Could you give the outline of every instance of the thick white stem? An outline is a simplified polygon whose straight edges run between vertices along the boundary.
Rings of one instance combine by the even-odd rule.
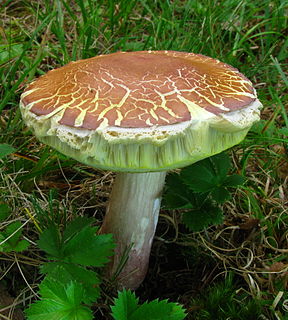
[[[121,268],[121,262],[129,249],[126,263],[121,271],[117,276],[118,285],[126,288],[135,289],[141,284],[146,274],[148,266],[151,247],[157,225],[160,207],[162,190],[165,182],[166,172],[151,172],[147,173],[118,173],[112,191],[109,203],[101,231],[103,233],[112,233],[117,244],[114,257],[109,267],[109,275],[112,276]]]

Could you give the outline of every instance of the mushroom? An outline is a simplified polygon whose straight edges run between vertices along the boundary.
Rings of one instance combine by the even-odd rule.
[[[50,71],[30,84],[22,94],[20,105],[23,119],[40,141],[77,160],[92,167],[118,172],[112,190],[110,200],[101,230],[102,233],[113,233],[117,246],[109,271],[111,275],[117,273],[119,286],[136,289],[144,279],[148,266],[151,247],[157,224],[163,187],[167,171],[185,166],[218,153],[239,143],[244,138],[252,124],[259,119],[261,105],[250,81],[236,69],[215,59],[198,54],[170,51],[141,51],[137,52],[120,52],[72,62],[60,68]],[[123,268],[123,258],[126,254],[127,259]]]

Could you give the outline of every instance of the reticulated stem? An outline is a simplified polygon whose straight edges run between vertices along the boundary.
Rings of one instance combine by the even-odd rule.
[[[147,271],[152,243],[157,225],[160,207],[162,190],[165,182],[166,172],[150,172],[146,173],[118,173],[112,191],[109,203],[101,231],[101,233],[112,233],[117,244],[114,257],[109,267],[109,276],[115,275],[121,266],[121,262],[128,250],[127,261],[123,268],[117,276],[118,285],[125,288],[136,289],[143,281]]]

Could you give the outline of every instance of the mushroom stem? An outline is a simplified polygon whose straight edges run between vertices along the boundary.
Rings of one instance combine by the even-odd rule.
[[[116,277],[119,286],[131,289],[136,289],[141,284],[145,277],[148,267],[151,248],[158,220],[162,192],[165,181],[166,172],[150,172],[146,173],[118,173],[112,191],[109,204],[107,210],[101,230],[101,233],[112,233],[117,245],[108,272],[109,277]],[[127,260],[123,268],[122,263],[126,256]]]

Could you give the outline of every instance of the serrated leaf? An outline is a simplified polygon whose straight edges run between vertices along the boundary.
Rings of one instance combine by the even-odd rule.
[[[118,298],[114,300],[115,305],[111,308],[112,310],[112,317],[116,320],[165,320],[181,320],[185,318],[185,312],[182,306],[175,303],[170,303],[166,300],[161,301],[155,300],[139,305],[138,300],[133,292],[125,290],[118,294]]]
[[[87,266],[102,266],[109,261],[109,257],[113,255],[114,244],[111,234],[101,235],[96,235],[97,227],[92,227],[88,225],[93,221],[91,219],[81,218],[68,224],[63,235],[65,241],[61,241],[59,233],[55,226],[51,226],[42,233],[38,242],[39,247],[50,255],[50,258],[52,258]]]
[[[172,173],[167,176],[166,181],[166,189],[163,196],[163,205],[167,208],[171,209],[180,208],[190,208],[191,206],[190,200],[191,194],[192,191],[185,185],[180,177],[180,175],[175,173]]]
[[[137,298],[136,297],[135,293],[124,289],[123,291],[118,293],[118,297],[114,301],[114,306],[111,307],[112,313],[112,317],[116,320],[128,320],[138,308],[138,303],[139,299]]]
[[[217,185],[219,182],[219,178],[214,175],[213,172],[201,163],[197,163],[192,166],[184,168],[181,172],[181,177],[183,181],[189,188],[195,192],[208,192],[214,189]]]
[[[82,286],[85,291],[83,302],[88,304],[95,301],[99,298],[100,294],[99,283],[100,285],[100,280],[96,272],[92,271],[93,270],[88,270],[81,266],[73,264],[69,264],[61,262],[48,262],[43,265],[41,269],[41,273],[46,273],[49,277],[54,279],[58,281],[63,284],[68,284],[72,281],[76,281],[82,284]]]
[[[209,193],[196,193],[189,188],[181,178],[179,174],[169,174],[166,181],[167,190],[164,194],[163,199],[164,205],[168,208],[173,209],[177,208],[186,209],[196,208],[202,205]]]
[[[93,218],[82,217],[78,217],[68,223],[63,233],[63,241],[67,241],[68,240],[75,235],[80,231],[87,226],[91,225],[93,221]]]
[[[223,203],[228,200],[229,200],[231,196],[227,189],[221,186],[222,187],[215,188],[211,193],[211,197],[218,203]]]
[[[210,161],[214,171],[214,174],[221,178],[221,180],[226,177],[230,168],[231,168],[231,163],[229,155],[225,152],[223,152],[206,159]]]
[[[40,234],[39,239],[37,242],[39,248],[46,252],[49,256],[54,258],[61,259],[62,257],[62,245],[59,232],[58,231],[56,227],[57,226],[51,225],[50,227],[46,229]]]
[[[10,154],[14,153],[17,150],[11,146],[7,144],[0,144],[0,159],[4,158],[5,157]]]
[[[165,208],[172,209],[187,209],[192,208],[190,201],[186,198],[181,196],[181,195],[173,193],[174,192],[168,192],[164,194],[163,199],[163,205]]]
[[[228,172],[230,168],[230,159],[226,153],[221,153],[209,158],[205,159],[183,169],[182,170],[180,176],[183,181],[189,188],[195,192],[204,193],[210,192],[221,185],[225,179]]]
[[[42,282],[39,287],[42,300],[38,301],[33,304],[25,311],[28,320],[45,320],[49,319],[54,320],[92,320],[93,318],[91,310],[82,304],[84,294],[84,290],[82,286],[75,282],[71,282],[67,285],[63,285],[59,282],[47,277]]]
[[[87,266],[91,266],[100,267],[109,261],[109,257],[113,256],[113,250],[115,246],[113,240],[112,235],[110,234],[96,235],[97,227],[86,226],[77,234],[68,241],[63,247],[63,253],[66,261]]]
[[[183,182],[179,174],[175,173],[169,173],[167,176],[165,183],[165,186],[170,190],[178,194],[184,194],[185,196],[187,189],[187,187]]]
[[[183,214],[183,222],[191,231],[198,232],[203,230],[209,226],[212,225],[221,224],[223,221],[223,213],[221,209],[215,206],[208,206],[208,207],[197,210],[190,211]]]
[[[236,187],[244,184],[245,180],[245,178],[244,177],[240,175],[234,174],[229,176],[224,180],[223,185],[226,187]]]
[[[130,320],[164,320],[162,319],[169,320],[180,320],[184,319],[186,315],[184,310],[183,307],[175,303],[170,303],[166,300],[160,301],[158,301],[158,299],[148,303],[147,302],[140,306],[133,314]]]

